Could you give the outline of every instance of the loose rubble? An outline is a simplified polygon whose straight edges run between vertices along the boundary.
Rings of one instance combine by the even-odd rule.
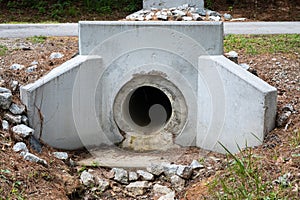
[[[10,86],[12,89],[12,91],[16,91],[19,85],[19,82],[14,80],[12,81],[11,82]]]
[[[154,8],[148,9],[150,10],[145,9],[138,11],[127,16],[124,20],[133,21],[204,21],[202,20],[209,21],[242,21],[246,20],[244,18],[234,19],[231,15],[226,13],[223,15],[215,11],[203,8],[199,8],[194,5],[185,4],[180,6],[171,8],[164,8],[160,9]]]
[[[199,164],[201,163],[196,160],[193,160],[191,164],[190,165],[192,169],[201,169],[205,167],[201,164]]]
[[[9,108],[9,110],[12,114],[17,115],[19,115],[23,113],[25,110],[25,106],[23,105],[18,105],[14,103],[13,102]]]
[[[94,176],[90,173],[85,170],[85,171],[82,172],[80,176],[80,179],[85,186],[89,186],[93,184],[95,182],[94,180]]]
[[[104,179],[102,179],[97,177],[97,182],[99,190],[102,192],[106,191],[109,187],[110,186],[108,181]]]
[[[175,192],[173,191],[165,195],[160,197],[158,200],[174,200],[175,198]]]
[[[67,160],[68,158],[68,154],[65,152],[53,152],[53,154],[52,152],[53,156],[59,159],[63,160]]]
[[[288,104],[284,106],[281,110],[281,112],[277,115],[276,124],[278,127],[282,127],[286,125],[288,122],[288,121],[294,110],[293,106],[290,104]]]
[[[21,142],[16,143],[13,147],[13,149],[16,153],[17,152],[23,151],[27,153],[28,152],[29,152],[27,147],[25,143]]]
[[[27,152],[23,152],[25,151],[21,152],[21,154],[25,160],[32,162],[35,162],[41,164],[45,166],[47,166],[47,162],[43,159],[42,159],[35,155],[31,153]]]
[[[154,180],[154,176],[150,173],[143,170],[137,170],[137,174],[141,177],[141,179],[146,181],[150,181]]]
[[[153,187],[153,192],[156,194],[164,194],[164,195],[172,192],[172,190],[166,186],[161,185],[159,184],[155,184]]]
[[[182,191],[184,188],[185,184],[185,180],[180,177],[176,175],[173,175],[170,179],[170,181],[172,185],[175,189],[177,191]]]
[[[225,55],[226,57],[237,64],[238,64],[238,53],[234,51],[229,51],[231,52],[225,53]]]
[[[22,65],[16,63],[10,66],[11,71],[12,70],[20,70],[24,68],[26,66]]]
[[[145,193],[146,189],[147,189],[151,186],[150,185],[148,181],[135,181],[137,182],[133,182],[126,186],[126,189],[130,192],[135,196],[143,195]]]
[[[115,180],[123,184],[128,184],[128,173],[125,169],[119,168],[112,168],[112,170],[110,171],[114,172],[114,180]]]
[[[5,113],[4,118],[5,119],[12,124],[20,124],[22,119],[22,116],[20,115],[13,115],[9,113]]]
[[[51,54],[49,58],[52,60],[53,59],[58,59],[63,57],[64,55],[58,52],[55,52],[51,53]]]
[[[9,129],[9,125],[8,121],[4,120],[2,120],[2,130],[4,131],[8,131]]]
[[[32,134],[33,134],[34,130],[31,128],[23,124],[22,124],[20,125],[19,125],[12,127],[12,131],[16,134],[22,137],[23,138],[25,138]]]
[[[0,87],[0,107],[5,110],[9,108],[11,103],[12,103],[11,97],[12,99],[12,94],[10,90],[6,88]]]

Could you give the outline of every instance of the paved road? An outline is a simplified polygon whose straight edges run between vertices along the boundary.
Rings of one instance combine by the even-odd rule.
[[[78,23],[63,23],[61,24],[0,24],[0,38],[13,37],[28,37],[36,35],[53,36],[78,36]],[[300,34],[300,22],[224,22],[224,30],[225,34],[290,34],[295,33]]]

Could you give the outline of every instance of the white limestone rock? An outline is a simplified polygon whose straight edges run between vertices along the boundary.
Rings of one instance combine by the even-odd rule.
[[[176,174],[182,178],[187,179],[189,179],[192,174],[193,170],[190,166],[180,165],[179,164],[176,172]]]
[[[23,124],[19,124],[21,125],[17,125],[13,127],[12,128],[13,133],[14,133],[22,137],[23,138],[25,138],[34,133],[34,130],[31,128]]]
[[[184,189],[185,185],[185,180],[180,177],[177,175],[173,175],[170,179],[171,185],[172,183],[173,189],[174,187],[176,191],[182,191]]]
[[[192,169],[203,169],[204,167],[204,165],[203,165],[199,162],[197,160],[193,160],[191,164],[190,165]]]
[[[143,170],[137,170],[137,174],[143,179],[141,180],[150,181],[154,180],[154,178],[153,174],[150,173]]]
[[[19,83],[19,82],[14,80],[10,83],[10,87],[11,87],[13,91],[16,91],[17,87],[18,89]]]
[[[32,162],[35,162],[41,164],[45,166],[47,166],[47,162],[43,159],[42,159],[35,155],[28,152],[21,152],[21,154],[25,160]]]
[[[128,175],[129,181],[134,181],[138,180],[138,174],[135,172],[129,172]]]
[[[223,15],[223,16],[226,21],[228,21],[232,19],[232,16],[230,14],[226,13]]]
[[[19,124],[21,123],[21,119],[22,119],[21,115],[13,115],[9,113],[5,113],[4,118],[5,119],[11,123],[14,124]]]
[[[150,166],[147,167],[147,171],[150,173],[154,175],[159,176],[164,172],[164,169],[162,165],[161,164],[157,164],[151,163]]]
[[[15,63],[11,65],[10,68],[12,70],[20,70],[24,68],[25,66],[24,65],[20,65],[20,64]]]
[[[21,142],[16,143],[13,147],[13,151],[18,152],[23,151],[27,153],[28,152],[29,152],[27,147],[25,143]]]
[[[23,113],[25,110],[25,106],[23,105],[19,105],[14,103],[13,102],[9,108],[9,110],[12,114],[17,115],[19,115]]]
[[[9,108],[11,103],[12,94],[10,90],[6,88],[2,87],[0,87],[0,107],[5,110]]]
[[[112,168],[112,170],[110,171],[114,172],[114,180],[115,180],[123,184],[128,184],[128,173],[125,169],[119,168]]]
[[[59,59],[63,57],[64,55],[58,52],[55,52],[51,53],[51,54],[49,58],[52,59]]]
[[[108,181],[104,179],[102,179],[98,177],[96,177],[97,182],[96,180],[96,182],[98,186],[98,189],[102,192],[106,191],[109,187],[110,185],[109,186],[109,181]]]
[[[169,178],[174,175],[176,174],[178,167],[178,165],[174,164],[170,164],[168,163],[163,165],[164,173],[168,178]]]
[[[158,200],[175,200],[175,192],[173,191],[169,193],[160,197]]]
[[[126,186],[126,190],[130,192],[135,196],[138,196],[143,195],[150,186],[149,182],[147,181],[135,181],[137,182],[130,183],[130,184]]]
[[[8,131],[9,129],[9,125],[8,121],[4,120],[2,120],[2,130],[4,131]]]
[[[156,183],[153,187],[153,192],[156,194],[164,194],[164,195],[172,192],[172,190],[166,186],[161,185],[157,183],[157,185]]]
[[[53,156],[57,158],[57,159],[66,160],[68,159],[68,154],[65,152],[53,152],[53,154],[52,152]]]
[[[90,173],[85,170],[81,173],[80,178],[81,182],[86,186],[90,186],[95,183],[94,176]]]
[[[37,67],[37,65],[33,65],[29,67],[26,69],[27,74],[28,73],[31,73],[35,71],[36,71]]]

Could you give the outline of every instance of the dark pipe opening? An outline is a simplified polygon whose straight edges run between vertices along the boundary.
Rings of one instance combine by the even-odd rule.
[[[152,106],[156,104],[160,104],[165,110],[166,114],[166,122],[170,119],[172,112],[171,102],[170,101],[166,94],[159,89],[154,87],[148,86],[142,86],[135,90],[131,96],[129,102],[129,112],[130,116],[134,123],[138,125],[143,127],[149,125],[151,121],[149,114],[149,111]]]

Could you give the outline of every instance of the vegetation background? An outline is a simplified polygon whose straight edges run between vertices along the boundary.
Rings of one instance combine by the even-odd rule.
[[[116,0],[37,0],[0,0],[0,23],[29,22],[76,22],[80,20],[118,20],[135,11],[142,9],[143,0],[124,0],[120,1]],[[242,16],[248,19],[253,20],[278,21],[296,21],[300,20],[300,2],[296,0],[205,0],[205,7],[209,9],[230,13],[237,17]]]

